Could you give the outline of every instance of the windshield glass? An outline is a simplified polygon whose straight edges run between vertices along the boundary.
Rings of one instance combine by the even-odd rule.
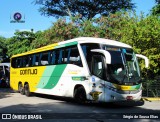
[[[117,81],[122,84],[133,83],[139,82],[141,80],[140,77],[140,72],[138,63],[135,55],[132,49],[120,48],[118,47],[104,46],[104,49],[108,51],[111,55],[111,64],[107,64],[107,70],[109,77],[110,80],[114,82]]]

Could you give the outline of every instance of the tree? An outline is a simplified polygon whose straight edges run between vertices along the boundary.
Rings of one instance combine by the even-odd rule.
[[[40,11],[42,15],[53,16],[58,18],[61,17],[67,16],[74,17],[78,15],[81,15],[81,18],[82,20],[87,19],[91,19],[97,15],[104,16],[108,15],[110,13],[114,13],[121,10],[121,9],[126,10],[133,10],[135,7],[134,3],[131,2],[131,0],[42,0],[41,2],[37,2],[37,0],[36,0],[35,4],[39,4],[43,6],[38,10]]]
[[[18,40],[22,40],[26,39],[30,41],[30,44],[35,38],[35,34],[33,33],[33,29],[30,30],[32,31],[18,31],[18,30],[14,33],[16,37]]]
[[[154,15],[158,15],[159,17],[160,13],[160,0],[155,0],[156,4],[151,10],[151,14]]]
[[[52,25],[51,28],[48,29],[43,32],[39,31],[35,33],[36,37],[36,39],[32,42],[31,47],[33,48],[37,48],[47,45],[62,41],[74,38],[79,36],[79,29],[76,25],[71,22],[67,23],[65,19],[60,19]]]
[[[0,36],[0,62],[8,62],[9,61],[9,57],[7,55],[7,51],[6,38]]]
[[[6,47],[6,44],[5,43],[6,39],[5,38],[0,36],[0,55],[1,57],[3,53],[3,49],[7,48]]]
[[[31,46],[30,46],[33,40],[36,38],[34,33],[32,32],[34,31],[16,31],[14,34],[16,35],[8,39],[7,40],[8,55],[11,56],[15,54],[21,53],[31,50]]]

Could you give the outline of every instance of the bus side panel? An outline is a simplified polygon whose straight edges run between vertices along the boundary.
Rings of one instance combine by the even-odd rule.
[[[42,76],[42,75],[46,68],[46,66],[40,66],[42,67],[38,67],[22,68],[11,68],[10,77],[11,81],[10,79],[10,85],[12,89],[17,90],[18,90],[18,84],[21,82],[24,87],[24,83],[27,82],[29,83],[30,91],[33,92],[37,89],[36,87]]]
[[[70,97],[73,97],[74,87],[76,84],[80,84],[82,85],[86,84],[86,81],[82,78],[86,77],[86,72],[83,67],[81,67],[71,64],[65,65],[66,64],[62,65],[58,65],[54,67],[54,69],[51,74],[50,77],[46,75],[45,70],[43,76],[40,80],[40,81],[37,86],[37,90],[34,92],[40,93],[54,95]],[[45,77],[49,77],[50,78],[46,79],[45,81]],[[43,78],[44,80],[42,80]]]

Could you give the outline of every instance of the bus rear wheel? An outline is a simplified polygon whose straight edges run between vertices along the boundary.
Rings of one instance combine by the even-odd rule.
[[[25,95],[29,97],[30,95],[31,97],[31,93],[29,88],[29,84],[25,84],[24,87],[24,89]]]
[[[20,94],[24,95],[24,89],[21,83],[19,83],[18,88],[18,90]]]
[[[78,87],[76,90],[75,88],[74,94],[74,98],[78,104],[79,103],[84,104],[86,101],[86,94],[85,89],[81,86],[82,87]]]

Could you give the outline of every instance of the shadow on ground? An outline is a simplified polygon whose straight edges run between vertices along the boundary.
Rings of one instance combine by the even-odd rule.
[[[12,89],[8,88],[0,88],[0,99],[8,97],[11,97],[11,94],[14,93],[15,93]]]
[[[57,119],[57,121],[58,122],[58,120],[62,120],[66,121],[68,119],[72,119],[74,122],[74,119],[79,119],[79,120],[83,119],[94,120],[97,122],[104,122],[104,119],[116,120],[121,119],[124,121],[123,116],[126,115],[138,115],[136,116],[142,115],[147,116],[154,115],[159,117],[158,121],[160,118],[160,110],[154,110],[151,108],[137,107],[140,105],[145,103],[145,101],[141,101],[138,105],[133,107],[129,106],[120,105],[120,102],[119,104],[107,103],[89,103],[81,104],[75,103],[74,99],[61,97],[46,95],[38,94],[34,94],[30,97],[36,97],[40,98],[51,99],[51,101],[47,103],[41,103],[35,104],[30,101],[30,103],[26,104],[21,103],[21,104],[0,107],[0,113],[5,113],[18,114],[22,115],[23,114],[38,114],[42,115],[42,118],[48,121],[48,120],[53,119]],[[11,94],[15,92],[10,89],[0,89],[0,93],[4,94],[0,99],[7,97]],[[138,121],[133,119],[132,122],[135,122]],[[152,122],[154,120],[152,119],[151,119]],[[153,119],[156,120],[158,122],[157,119]],[[149,119],[147,122],[150,121]],[[54,101],[57,100],[59,101]]]

